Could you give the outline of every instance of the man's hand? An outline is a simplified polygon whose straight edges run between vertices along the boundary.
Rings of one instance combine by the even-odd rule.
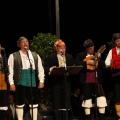
[[[95,63],[95,61],[93,60],[88,60],[87,63],[87,65],[94,65]]]
[[[42,83],[40,82],[38,86],[39,89],[44,88],[44,83]]]
[[[57,66],[54,66],[50,68],[50,72],[48,74],[50,75],[50,73],[52,70],[52,69],[56,67]]]
[[[16,88],[14,84],[10,85],[10,91],[16,91]]]
[[[101,53],[98,53],[98,56],[96,57],[100,58],[101,57]]]

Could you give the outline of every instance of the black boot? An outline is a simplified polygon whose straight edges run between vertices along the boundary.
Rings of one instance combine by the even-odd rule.
[[[105,120],[104,114],[100,113],[99,116],[99,120]]]
[[[92,120],[90,113],[89,115],[86,115],[86,120]]]
[[[62,119],[60,120],[68,120],[70,116],[69,113],[69,111],[64,110],[60,111],[62,112]]]
[[[62,120],[62,114],[61,110],[55,110],[54,113],[54,117],[55,119],[53,120]]]

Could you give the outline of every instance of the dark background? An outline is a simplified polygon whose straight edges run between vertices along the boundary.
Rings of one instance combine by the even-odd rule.
[[[119,3],[111,1],[107,2],[101,1],[91,1],[69,0],[59,0],[60,18],[60,38],[64,40],[67,46],[67,52],[72,54],[74,58],[75,57],[77,53],[83,50],[82,43],[83,45],[83,41],[89,38],[93,40],[95,44],[95,50],[97,51],[101,45],[105,44],[107,47],[103,55],[106,55],[108,52],[108,43],[112,38],[112,34],[115,32],[120,32],[120,17],[119,19],[120,14]],[[6,50],[7,56],[11,53],[17,50],[18,50],[16,43],[16,42],[20,36],[24,36],[28,38],[28,39],[32,39],[37,33],[49,33],[56,34],[56,23],[55,10],[55,0],[1,0],[0,3],[0,42],[2,45]],[[104,76],[107,76],[106,72]]]
[[[60,25],[60,38],[64,40],[67,46],[67,52],[72,54],[74,57],[78,52],[83,50],[82,45],[84,40],[88,38],[90,38],[94,41],[96,50],[103,44],[105,44],[112,39],[112,35],[114,32],[118,32],[120,31],[119,26],[120,26],[119,21],[119,4],[116,2],[109,1],[109,4],[108,2],[96,1],[90,1],[70,0],[59,0]],[[12,52],[18,49],[16,45],[16,42],[20,36],[25,36],[29,39],[32,39],[34,35],[41,32],[44,33],[49,33],[56,34],[56,30],[55,8],[55,0],[30,0],[32,1],[26,0],[1,0],[0,3],[0,43],[1,43],[3,47],[5,47],[8,55]]]

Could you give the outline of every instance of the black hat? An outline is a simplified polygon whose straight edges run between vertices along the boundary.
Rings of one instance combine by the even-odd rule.
[[[84,41],[83,46],[85,49],[89,47],[95,46],[94,45],[94,44],[92,40],[90,39],[88,39]]]
[[[113,42],[114,41],[118,39],[120,39],[120,33],[114,33],[112,37]]]

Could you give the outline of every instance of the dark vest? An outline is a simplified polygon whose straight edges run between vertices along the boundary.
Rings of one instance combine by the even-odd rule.
[[[22,62],[21,57],[19,52],[15,52],[13,53],[14,61],[14,76],[13,77],[15,85],[16,84],[20,78],[20,77],[22,70]],[[37,53],[33,52],[32,53],[34,59],[35,65],[35,72],[36,70],[35,74],[36,72],[36,79],[38,84],[38,60]]]

